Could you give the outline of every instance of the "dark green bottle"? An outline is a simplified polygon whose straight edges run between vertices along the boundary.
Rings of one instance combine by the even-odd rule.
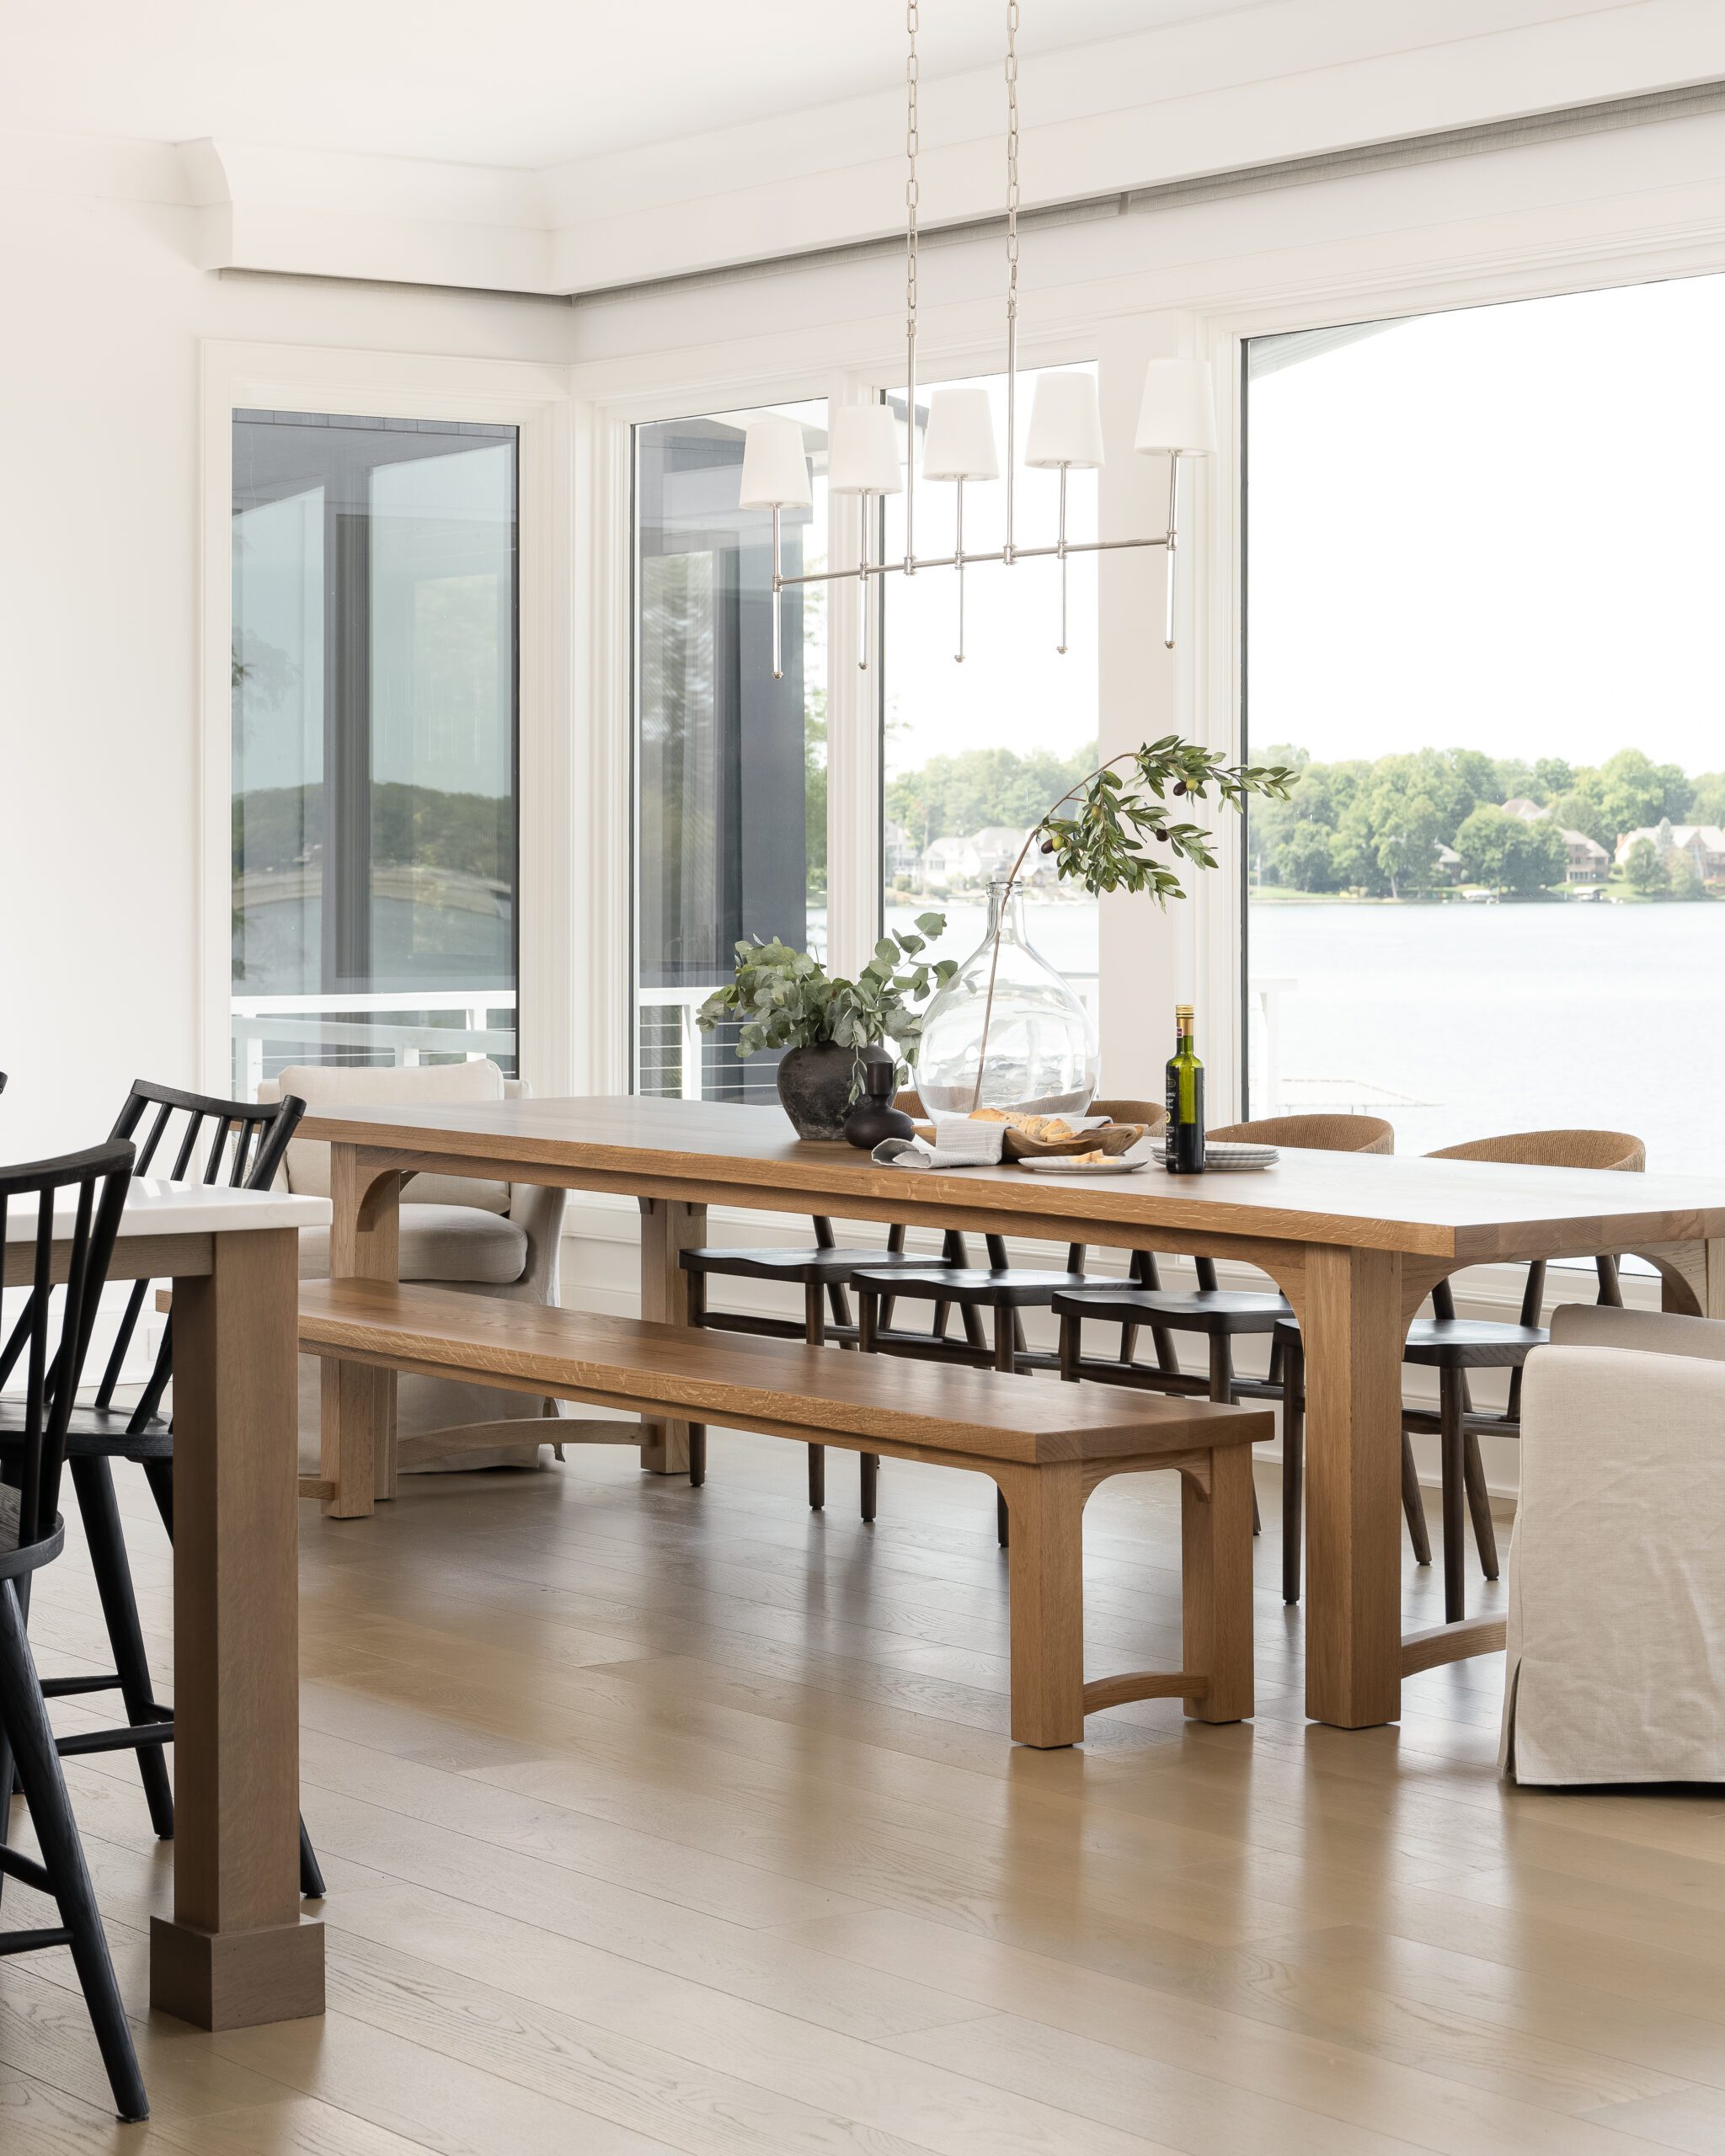
[[[1166,1102],[1168,1120],[1166,1133],[1166,1166],[1169,1173],[1201,1173],[1205,1168],[1203,1065],[1194,1048],[1194,1006],[1177,1006],[1177,1047],[1167,1064]]]

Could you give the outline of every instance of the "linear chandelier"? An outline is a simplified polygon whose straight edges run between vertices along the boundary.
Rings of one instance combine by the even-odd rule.
[[[1026,442],[1025,463],[1060,472],[1057,535],[1053,544],[1020,546],[1015,541],[1018,292],[1018,0],[1007,0],[1007,229],[1005,539],[999,550],[967,552],[963,543],[964,485],[1001,477],[988,392],[981,387],[946,387],[932,392],[922,460],[923,479],[956,483],[953,552],[919,558],[915,550],[918,211],[918,0],[906,6],[906,450],[901,453],[897,419],[885,403],[836,406],[831,414],[827,482],[832,494],[858,498],[861,534],[857,566],[786,576],[782,572],[782,512],[812,507],[811,480],[800,424],[784,416],[755,420],[745,430],[739,506],[772,513],[772,678],[782,679],[782,594],[788,587],[858,579],[863,594],[860,665],[868,668],[870,595],[878,579],[947,568],[957,572],[958,661],[964,660],[964,574],[969,566],[1053,558],[1061,564],[1060,653],[1067,651],[1067,563],[1071,555],[1160,547],[1167,551],[1165,645],[1174,647],[1181,457],[1214,453],[1215,432],[1210,368],[1202,361],[1159,358],[1148,366],[1135,444],[1137,452],[1169,456],[1166,531],[1145,537],[1071,542],[1066,536],[1068,472],[1097,468],[1104,462],[1097,381],[1090,372],[1045,371],[1037,382]],[[903,558],[870,561],[871,503],[902,491],[905,496]]]

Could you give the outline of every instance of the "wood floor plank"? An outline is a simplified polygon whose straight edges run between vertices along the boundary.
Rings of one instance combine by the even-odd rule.
[[[1725,2148],[1725,1795],[1516,1790],[1495,1774],[1499,1657],[1433,1671],[1408,1684],[1399,1726],[1343,1732],[1303,1719],[1300,1612],[1279,1603],[1273,1476],[1256,1561],[1258,1718],[1229,1729],[1187,1724],[1176,1702],[1142,1702],[1092,1719],[1081,1748],[1034,1753],[1007,1742],[1005,1566],[971,1477],[889,1462],[874,1527],[856,1519],[850,1461],[834,1461],[827,1512],[809,1513],[794,1448],[718,1433],[707,1486],[643,1475],[620,1449],[592,1449],[546,1472],[414,1478],[368,1522],[331,1524],[302,1507],[302,1803],[326,1872],[331,2012],[323,2021],[211,2037],[147,2014],[147,1918],[168,1906],[172,1853],[152,1836],[133,1762],[117,1753],[69,1761],[68,1778],[157,2108],[147,2130],[114,2127],[93,2042],[64,1950],[0,1966],[0,2156],[1131,2156],[1169,2148],[1186,2156],[1604,2156]],[[1162,1477],[1099,1490],[1086,1519],[1091,1673],[1175,1657],[1179,1644],[1178,1502]],[[32,1622],[44,1668],[85,1674],[107,1660],[99,1610],[77,1547],[43,1582]],[[140,1477],[120,1477],[149,1652],[170,1668],[171,1570]],[[1433,1622],[1442,1582],[1406,1566],[1407,1621]],[[98,1726],[107,1703],[66,1700],[53,1710],[62,1729]],[[8,1919],[43,1905],[8,1885]]]

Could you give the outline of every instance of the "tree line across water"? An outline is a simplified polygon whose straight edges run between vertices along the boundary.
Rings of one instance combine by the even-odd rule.
[[[1655,763],[1640,749],[1626,748],[1597,766],[1574,766],[1563,758],[1494,758],[1474,749],[1422,750],[1375,759],[1321,763],[1294,747],[1263,750],[1262,760],[1293,765],[1301,774],[1288,800],[1254,804],[1249,841],[1255,880],[1305,892],[1399,896],[1459,880],[1527,896],[1566,880],[1566,829],[1592,838],[1612,860],[1622,835],[1662,823],[1725,824],[1725,771],[1691,777],[1674,763]],[[1631,885],[1649,896],[1663,885],[1684,896],[1701,891],[1693,862],[1674,868],[1647,841],[1628,866]],[[1540,821],[1506,814],[1503,803],[1530,800],[1548,812]],[[1439,849],[1446,846],[1460,858],[1446,873]]]
[[[1292,766],[1300,775],[1287,801],[1253,801],[1247,825],[1253,883],[1306,893],[1401,897],[1464,882],[1529,897],[1565,881],[1568,868],[1565,830],[1584,833],[1613,858],[1621,836],[1664,821],[1725,825],[1725,771],[1691,777],[1674,763],[1656,763],[1640,750],[1625,749],[1596,766],[1577,766],[1562,758],[1495,758],[1475,749],[1423,750],[1374,759],[1319,762],[1299,747],[1276,745],[1252,752],[1252,762]],[[937,757],[888,782],[885,810],[919,851],[937,837],[968,835],[991,825],[1027,828],[1095,766],[1097,750],[1089,743],[1067,755],[987,748]],[[1701,895],[1701,878],[1686,853],[1667,859],[1646,841],[1626,864],[1625,881],[1642,895]],[[1530,800],[1549,811],[1540,821],[1506,814],[1503,803]],[[1439,849],[1447,847],[1459,858],[1446,865]]]

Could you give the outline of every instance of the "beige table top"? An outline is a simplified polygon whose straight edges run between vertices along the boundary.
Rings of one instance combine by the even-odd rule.
[[[1558,1170],[1429,1158],[1288,1150],[1270,1171],[1177,1179],[1154,1165],[1136,1174],[1080,1182],[1029,1174],[1010,1166],[934,1173],[879,1167],[855,1148],[797,1140],[778,1108],[622,1097],[521,1099],[485,1105],[322,1109],[307,1114],[299,1136],[412,1155],[429,1167],[462,1160],[488,1164],[490,1171],[590,1188],[628,1188],[631,1177],[712,1190],[712,1202],[850,1217],[922,1217],[955,1209],[1036,1220],[1056,1237],[1085,1226],[1172,1231],[1386,1250],[1467,1262],[1630,1249],[1725,1236],[1725,1177]]]

